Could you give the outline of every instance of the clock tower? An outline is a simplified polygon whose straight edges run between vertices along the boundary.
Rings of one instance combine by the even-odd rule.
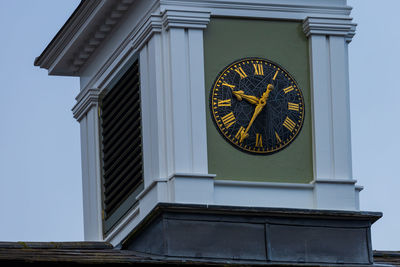
[[[249,264],[262,263],[373,265],[370,231],[371,224],[381,217],[381,213],[359,211],[359,194],[362,189],[352,175],[349,97],[348,46],[357,28],[350,16],[351,9],[344,0],[233,0],[229,1],[215,0],[118,0],[90,1],[83,1],[53,40],[35,61],[35,65],[48,69],[50,75],[76,76],[80,78],[81,89],[72,112],[81,126],[82,168],[85,240],[108,241],[115,246],[158,257],[217,262],[226,261]]]

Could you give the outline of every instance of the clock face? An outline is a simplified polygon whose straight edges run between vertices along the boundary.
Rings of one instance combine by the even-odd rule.
[[[249,153],[267,155],[283,149],[292,143],[302,128],[304,117],[304,102],[301,90],[292,76],[283,68],[270,60],[258,58],[244,58],[231,64],[221,71],[214,83],[210,95],[210,106],[213,119],[221,135],[236,148]]]

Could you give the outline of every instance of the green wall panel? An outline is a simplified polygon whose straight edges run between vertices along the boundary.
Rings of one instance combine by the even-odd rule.
[[[313,179],[311,116],[308,41],[302,30],[301,22],[235,19],[212,18],[210,23],[204,32],[205,66],[205,78],[207,106],[207,132],[209,173],[217,174],[217,179],[249,181],[308,183]],[[220,71],[235,60],[247,57],[260,57],[269,59],[279,64],[292,74],[302,90],[305,102],[305,118],[302,130],[293,143],[280,152],[270,155],[252,155],[239,151],[227,142],[218,132],[212,120],[208,101],[212,84]]]

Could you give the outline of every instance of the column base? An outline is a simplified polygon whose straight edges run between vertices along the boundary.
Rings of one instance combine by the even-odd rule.
[[[378,212],[365,212],[272,208],[264,208],[229,206],[186,204],[159,203],[133,231],[121,243],[122,249],[131,250],[153,255],[152,257],[169,260],[187,260],[201,262],[216,263],[277,264],[330,266],[341,265],[373,266],[373,257],[370,234],[370,226],[383,215]]]

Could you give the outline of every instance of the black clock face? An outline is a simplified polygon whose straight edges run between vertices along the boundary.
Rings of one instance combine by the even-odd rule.
[[[245,58],[231,64],[221,71],[214,83],[210,95],[210,106],[213,119],[221,135],[235,147],[243,151],[254,154],[270,154],[286,148],[296,137],[300,131],[304,120],[304,102],[301,90],[292,76],[280,66],[266,59],[256,58]]]

